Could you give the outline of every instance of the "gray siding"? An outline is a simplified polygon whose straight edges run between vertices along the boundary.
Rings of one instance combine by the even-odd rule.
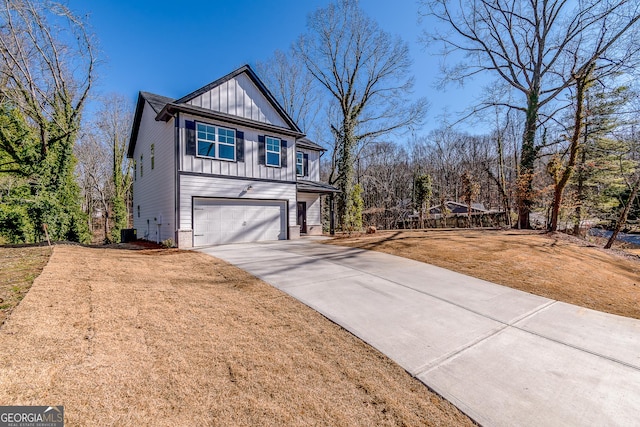
[[[294,138],[289,136],[281,135],[227,124],[213,120],[200,119],[192,116],[180,115],[181,122],[180,127],[180,171],[217,175],[227,175],[231,177],[241,177],[288,181],[296,181]],[[245,157],[244,162],[235,162],[198,157],[186,154],[185,120],[191,120],[227,128],[231,128],[244,132],[244,147]],[[287,158],[287,167],[271,167],[258,164],[258,135],[265,134],[288,141]]]
[[[240,74],[234,78],[191,100],[187,104],[212,110],[282,127],[287,127],[287,125],[279,114],[246,74]]]
[[[192,229],[192,197],[235,198],[279,200],[287,200],[289,212],[288,219],[288,226],[296,225],[296,183],[280,183],[223,178],[219,178],[208,176],[201,176],[181,175],[180,180],[180,229]],[[252,186],[251,190],[245,191],[248,185]]]
[[[133,183],[133,208],[134,226],[137,230],[137,238],[144,238],[152,241],[175,240],[175,185],[174,140],[173,119],[168,122],[155,121],[155,112],[146,102],[140,125],[139,135],[135,148],[134,159],[137,163],[137,177]],[[154,169],[151,168],[151,144],[154,144],[155,154]],[[141,153],[143,157],[143,177],[140,176],[140,157]],[[138,206],[140,206],[140,216],[138,216]]]

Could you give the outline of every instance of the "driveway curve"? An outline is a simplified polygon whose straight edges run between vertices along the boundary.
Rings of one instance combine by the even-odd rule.
[[[479,423],[486,426],[540,425],[637,425],[640,409],[640,321],[595,311],[537,296],[423,263],[373,251],[320,244],[311,238],[302,240],[218,246],[198,250],[232,263],[303,302],[382,352]]]

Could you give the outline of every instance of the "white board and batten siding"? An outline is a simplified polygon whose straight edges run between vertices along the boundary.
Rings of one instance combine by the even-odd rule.
[[[137,231],[137,237],[153,241],[161,242],[168,239],[175,239],[175,170],[174,119],[164,122],[155,120],[156,114],[150,106],[146,103],[141,119],[138,137],[132,159],[137,162],[136,171],[137,176],[133,184],[133,226]],[[151,144],[154,144],[154,169],[151,168]],[[142,165],[144,175],[140,175],[141,169],[140,158],[141,154],[143,158]],[[141,209],[138,216],[138,205]]]
[[[254,181],[242,179],[236,179],[205,176],[181,175],[180,180],[180,229],[193,229],[193,213],[194,199],[235,199],[258,200],[286,202],[286,207],[288,211],[286,218],[288,226],[296,223],[296,183],[282,183],[263,181]],[[247,191],[248,186],[252,187]]]
[[[211,175],[222,175],[232,177],[252,178],[294,182],[296,178],[295,157],[295,137],[273,132],[267,132],[225,123],[220,121],[181,114],[180,119],[180,131],[181,135],[180,142],[180,171]],[[233,129],[244,132],[244,161],[239,162],[201,157],[186,154],[186,135],[185,124],[187,120]],[[266,135],[287,141],[287,147],[286,154],[287,158],[286,167],[274,167],[259,164],[258,135]]]
[[[287,125],[279,114],[263,94],[247,75],[243,73],[198,96],[187,102],[187,104],[212,110],[256,121],[286,128]]]
[[[299,148],[295,151],[299,151],[304,154],[308,155],[308,174],[300,178],[313,181],[320,181],[320,160],[321,152],[316,150],[311,150],[303,148]]]

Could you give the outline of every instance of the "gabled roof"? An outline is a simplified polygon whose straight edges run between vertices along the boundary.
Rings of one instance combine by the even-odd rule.
[[[127,156],[132,159],[135,146],[137,140],[140,123],[141,120],[145,102],[147,101],[157,115],[168,103],[172,103],[174,99],[154,94],[148,92],[140,91],[138,95],[132,128],[127,155]]]
[[[166,104],[174,102],[175,101],[171,98],[142,91],[140,93],[143,97],[150,105],[157,114],[163,109]]]
[[[149,104],[156,114],[156,120],[168,121],[177,112],[182,111],[199,116],[224,120],[238,124],[265,130],[281,132],[298,138],[304,136],[304,134],[258,77],[249,65],[245,65],[219,79],[214,81],[195,91],[176,100],[147,92],[139,92],[127,155],[132,158],[137,138],[145,102]],[[278,126],[228,114],[196,106],[190,105],[189,101],[244,73],[250,79],[288,127],[288,129]],[[321,149],[323,148],[309,141],[310,149]]]
[[[298,147],[314,150],[321,151],[327,151],[325,148],[308,139],[305,137],[298,139],[296,143]]]
[[[302,133],[298,126],[282,107],[268,89],[259,78],[249,65],[245,65],[232,72],[181,98],[176,100],[173,104],[183,104],[187,103],[198,96],[205,93],[222,84],[236,77],[241,74],[245,73],[258,88],[261,92],[278,112],[282,117],[286,123],[290,126],[292,130]]]

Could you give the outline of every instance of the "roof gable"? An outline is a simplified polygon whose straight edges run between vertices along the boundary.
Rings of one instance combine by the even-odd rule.
[[[163,96],[154,94],[147,92],[141,91],[140,96],[146,100],[157,114],[163,109],[165,105],[174,101],[174,99]]]
[[[148,92],[140,91],[138,95],[134,116],[127,154],[130,159],[133,155],[133,154],[138,135],[141,120],[145,103],[148,103],[155,113],[158,114],[165,106],[173,101],[174,99],[154,94]]]
[[[301,131],[288,114],[284,110],[250,67],[246,65],[229,74],[175,101],[174,104],[185,104],[258,122],[291,129],[297,132]]]

